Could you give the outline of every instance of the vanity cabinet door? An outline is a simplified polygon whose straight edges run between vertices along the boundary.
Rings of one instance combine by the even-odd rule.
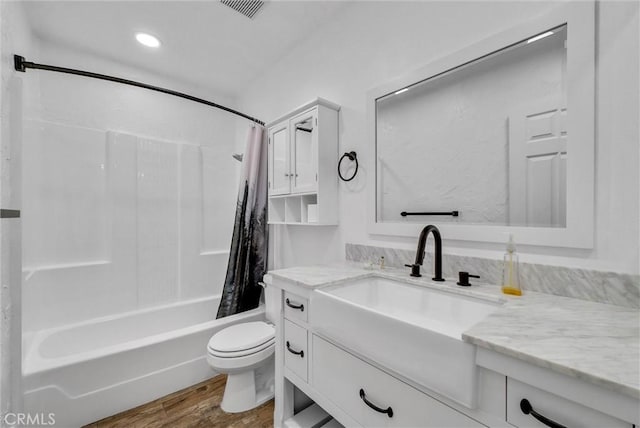
[[[529,427],[534,428],[543,428],[548,425],[535,418],[532,413],[526,414],[522,411],[522,401],[526,400],[532,409],[540,415],[566,427],[588,427],[599,428],[603,427],[612,428],[622,427],[627,428],[632,428],[632,424],[624,422],[618,419],[551,393],[517,381],[508,377],[507,386],[507,422],[519,428]]]
[[[436,427],[440,428],[451,427],[459,428],[470,427],[484,427],[480,423],[451,408],[331,344],[313,334],[313,348],[312,377],[313,387],[343,410],[364,427]]]
[[[284,315],[286,319],[307,323],[308,319],[308,315],[309,309],[308,299],[299,296],[295,294],[288,292],[284,292]]]
[[[284,358],[285,366],[289,369],[304,381],[307,381],[308,362],[309,356],[307,342],[307,330],[285,319],[284,324]]]
[[[269,195],[278,195],[291,193],[290,161],[289,130],[289,121],[284,121],[268,129],[269,131],[269,151],[268,155],[269,185]]]
[[[299,193],[312,192],[317,190],[317,162],[318,142],[317,119],[317,109],[313,109],[297,116],[291,119],[291,167],[292,193]]]

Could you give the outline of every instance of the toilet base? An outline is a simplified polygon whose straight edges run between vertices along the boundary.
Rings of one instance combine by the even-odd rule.
[[[274,359],[272,356],[265,364],[255,369],[236,373],[228,373],[227,380],[223,397],[220,407],[225,413],[237,413],[247,411],[255,408],[266,402],[274,397]]]

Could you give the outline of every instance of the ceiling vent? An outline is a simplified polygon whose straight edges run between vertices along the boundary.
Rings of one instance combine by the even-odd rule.
[[[258,0],[220,0],[222,4],[223,4],[231,8],[245,16],[249,18],[253,18],[258,11],[262,8],[265,2]]]

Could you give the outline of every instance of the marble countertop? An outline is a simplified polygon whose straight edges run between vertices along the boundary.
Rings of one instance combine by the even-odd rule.
[[[390,268],[369,270],[357,263],[345,263],[334,265],[299,267],[270,271],[264,282],[271,283],[273,278],[311,289],[338,284],[350,280],[374,276],[401,279],[414,284],[455,293],[504,302],[501,307],[482,321],[463,333],[462,340],[567,375],[640,399],[640,311],[635,309],[558,296],[526,291],[521,297],[503,295],[498,286],[481,284],[466,288],[455,285],[455,280],[448,280],[444,283],[435,283],[426,278],[411,278],[406,270]]]

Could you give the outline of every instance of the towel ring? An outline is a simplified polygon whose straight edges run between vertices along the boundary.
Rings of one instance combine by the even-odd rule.
[[[352,152],[345,152],[340,159],[338,165],[338,174],[341,180],[342,180],[346,182],[353,180],[357,174],[359,165],[358,163],[357,156],[355,151],[350,151]],[[346,158],[347,158],[351,161],[355,161],[355,170],[350,178],[346,178],[342,176],[341,169],[341,165],[342,161]]]

